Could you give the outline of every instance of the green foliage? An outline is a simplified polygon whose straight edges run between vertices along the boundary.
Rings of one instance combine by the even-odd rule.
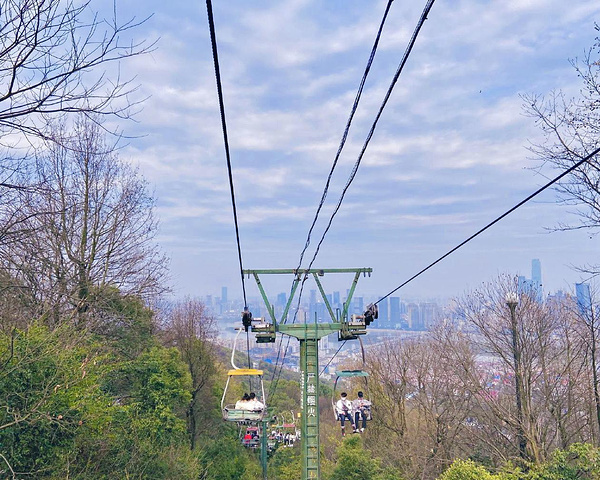
[[[177,350],[154,346],[130,360],[113,355],[99,355],[105,348],[72,327],[62,326],[53,330],[35,325],[24,331],[17,331],[13,342],[10,336],[0,333],[0,442],[2,453],[14,470],[32,475],[36,478],[113,479],[116,471],[128,478],[161,479],[196,479],[199,473],[198,461],[189,450],[184,411],[190,398],[190,380],[187,368],[181,361]],[[4,462],[0,467],[0,472],[7,472]]]
[[[282,447],[277,450],[269,462],[269,477],[275,480],[296,480],[301,478],[301,465],[300,448],[284,448]]]
[[[189,389],[191,381],[186,366],[180,361],[179,354],[175,348],[168,349],[160,347],[155,347],[141,355],[135,360],[125,365],[118,374],[122,375],[121,381],[122,390],[116,393],[120,394],[119,401],[127,403],[138,419],[146,417],[147,433],[154,436],[156,442],[164,443],[162,437],[166,434],[165,442],[169,443],[170,434],[177,433],[185,434],[185,424],[176,414],[177,410],[183,408],[190,399]]]
[[[588,444],[575,443],[565,450],[556,450],[548,461],[540,465],[532,465],[528,472],[522,472],[508,464],[497,474],[490,473],[482,466],[477,464],[471,460],[457,460],[440,476],[438,480],[596,480],[600,479],[600,449]]]
[[[134,358],[145,350],[150,348],[157,343],[153,335],[154,327],[153,312],[143,304],[142,300],[134,296],[123,296],[116,287],[105,286],[101,288],[96,287],[92,288],[87,299],[90,309],[87,313],[89,323],[93,325],[93,332],[101,336],[103,342],[119,355],[128,358]]]
[[[257,460],[255,452],[248,450],[242,446],[235,430],[225,425],[208,438],[201,439],[202,443],[199,456],[200,462],[200,480],[244,480],[257,478],[261,478],[261,470]]]
[[[533,467],[526,477],[526,480],[571,480],[588,479],[593,480],[600,479],[600,450],[589,444],[575,443],[565,450],[556,450],[549,461],[539,466]]]
[[[280,378],[277,384],[277,388],[269,400],[269,408],[278,418],[281,423],[283,418],[287,422],[293,422],[297,419],[292,418],[292,411],[297,412],[300,404],[300,384],[296,381]],[[268,391],[269,386],[265,386],[265,390]]]
[[[381,468],[378,459],[372,458],[367,451],[363,449],[362,440],[359,435],[355,435],[346,437],[339,448],[337,454],[337,461],[336,466],[333,471],[330,480],[379,480],[383,478],[384,473]]]
[[[68,448],[76,433],[89,389],[94,387],[98,372],[97,359],[88,358],[89,347],[72,331],[65,327],[58,328],[52,331],[43,326],[33,325],[25,331],[16,331],[13,337],[0,334],[0,446],[14,470],[26,472],[44,471],[60,457],[63,451]]]
[[[470,460],[456,460],[439,478],[439,480],[499,480],[497,476],[493,475],[483,467]]]
[[[194,478],[198,472],[197,462],[189,450],[186,437],[185,420],[177,413],[189,400],[189,375],[176,350],[159,347],[154,347],[131,361],[117,365],[111,375],[111,382],[105,386],[102,397],[97,397],[97,402],[90,406],[90,414],[85,425],[85,432],[78,436],[74,449],[75,455],[68,459],[71,471],[78,472],[81,476],[76,478],[112,478],[115,471],[125,472],[131,478]]]

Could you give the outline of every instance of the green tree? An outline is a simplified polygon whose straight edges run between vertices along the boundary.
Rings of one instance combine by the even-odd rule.
[[[50,331],[45,326],[32,325],[26,330],[15,330],[12,335],[0,334],[0,450],[6,463],[17,472],[41,476],[44,472],[51,472],[63,453],[70,448],[82,421],[90,391],[96,389],[99,376],[102,371],[100,357],[91,353],[97,350],[81,334],[65,326]]]
[[[589,444],[575,443],[565,450],[558,450],[554,451],[550,460],[540,466],[534,467],[526,477],[526,480],[567,480],[600,479],[600,450]]]
[[[254,452],[249,452],[242,446],[235,430],[227,425],[221,424],[221,427],[216,430],[206,441],[202,441],[202,445],[199,456],[201,469],[200,480],[244,480],[257,478],[261,478],[261,470]]]
[[[268,468],[273,480],[296,480],[301,477],[301,467],[300,448],[279,448],[273,455],[269,462]]]
[[[185,365],[181,361],[177,350],[156,346],[140,354],[134,361],[116,362],[104,377],[98,392],[90,396],[84,423],[68,455],[63,460],[61,472],[71,478],[90,479],[114,479],[114,472],[121,472],[129,478],[160,479],[188,479],[197,478],[200,465],[188,448],[184,411],[189,398],[190,379]]]
[[[122,295],[117,288],[110,286],[92,287],[89,293],[89,310],[87,314],[86,326],[99,336],[102,343],[120,358],[133,359],[143,352],[158,344],[157,340],[153,334],[155,330],[154,312],[144,304],[140,297],[129,295]]]
[[[344,439],[338,450],[336,466],[333,471],[331,476],[331,480],[376,480],[380,478],[383,473],[378,460],[372,457],[370,453],[363,448],[362,440],[360,436],[350,436]]]
[[[470,460],[456,460],[439,478],[439,480],[497,480],[499,478],[489,472],[483,467]]]

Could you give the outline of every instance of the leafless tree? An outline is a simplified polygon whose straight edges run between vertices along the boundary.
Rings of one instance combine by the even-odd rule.
[[[57,119],[77,113],[82,113],[93,118],[111,115],[126,119],[135,113],[142,100],[137,93],[138,86],[133,79],[123,78],[120,73],[120,61],[152,51],[155,45],[154,41],[134,40],[135,29],[147,19],[118,20],[116,3],[102,15],[95,10],[91,0],[76,1],[70,0],[0,0],[0,211],[10,204],[14,207],[4,212],[0,228],[0,244],[6,245],[20,241],[28,232],[22,221],[26,217],[13,206],[23,204],[23,195],[36,184],[18,182],[17,176],[29,162],[24,160],[29,152],[14,149],[38,142],[31,137],[48,138]]]
[[[581,57],[571,61],[575,71],[583,83],[578,98],[568,98],[562,91],[552,92],[549,96],[531,95],[523,96],[525,112],[533,118],[546,137],[546,142],[532,147],[532,151],[540,161],[542,166],[547,163],[562,171],[571,167],[600,146],[600,37],[596,37],[596,43]],[[597,234],[600,226],[600,157],[596,155],[562,180],[556,188],[563,203],[567,205],[573,205],[580,222],[573,224],[560,224],[555,228],[563,230],[588,228],[593,234]],[[588,273],[599,273],[600,265],[588,265],[580,268]],[[596,31],[600,31],[600,27],[596,25]]]
[[[91,0],[81,2],[56,0],[0,0],[0,129],[2,136],[15,131],[43,136],[47,117],[63,113],[82,112],[89,114],[114,114],[124,118],[130,116],[136,103],[130,96],[138,87],[130,81],[120,78],[117,67],[120,60],[142,54],[152,49],[154,44],[145,40],[135,41],[132,37],[133,30],[143,22],[134,18],[124,22],[118,21],[116,4],[113,5],[111,18],[103,18],[98,12],[93,10]],[[106,71],[109,63],[115,63],[114,76]]]
[[[135,170],[120,160],[97,121],[81,116],[77,121],[72,132],[57,127],[52,139],[45,142],[45,149],[38,152],[34,167],[29,174],[29,181],[45,187],[29,191],[24,203],[15,207],[23,218],[20,225],[28,232],[19,242],[8,246],[0,244],[0,259],[6,272],[21,284],[27,286],[40,304],[55,310],[56,314],[68,311],[79,313],[86,312],[91,287],[115,286],[124,294],[146,298],[163,293],[166,289],[165,279],[167,262],[154,242],[157,226],[153,211],[154,201],[149,193],[147,184]]]
[[[376,438],[375,443],[379,445],[389,445],[390,451],[385,454],[387,461],[402,467],[408,478],[436,478],[456,457],[465,453],[468,430],[467,419],[471,416],[472,400],[469,390],[462,389],[460,380],[454,367],[456,363],[451,354],[436,337],[389,342],[380,348],[376,355],[370,356],[368,366],[370,373],[370,393],[377,411],[370,434]]]
[[[566,317],[564,309],[540,302],[528,292],[520,292],[517,305],[511,306],[506,296],[519,290],[516,277],[502,276],[497,280],[485,285],[458,301],[458,311],[470,327],[475,350],[491,357],[490,366],[500,377],[492,391],[485,388],[489,378],[470,375],[473,386],[482,393],[475,398],[481,399],[481,413],[488,416],[483,422],[491,425],[495,423],[498,433],[511,443],[521,458],[537,462],[543,461],[552,449],[577,439],[586,440],[584,430],[589,417],[582,418],[587,403],[577,385],[584,383],[583,350],[574,330],[572,317]]]
[[[209,421],[210,406],[206,400],[211,397],[208,392],[215,369],[213,345],[216,329],[214,318],[207,312],[204,303],[199,300],[191,298],[187,298],[171,305],[167,305],[161,313],[162,321],[162,329],[165,342],[168,346],[174,346],[178,348],[184,361],[188,367],[192,380],[191,400],[186,413],[191,450],[195,449],[199,434],[206,434],[208,429],[204,423]]]
[[[589,305],[581,304],[573,298],[569,298],[570,302],[564,306],[565,314],[570,320],[571,329],[579,343],[581,351],[581,368],[584,372],[582,376],[583,383],[586,387],[582,394],[587,400],[589,414],[587,418],[590,429],[588,436],[596,445],[600,440],[600,379],[598,370],[600,359],[600,323],[594,303],[597,294],[591,290],[589,297]]]
[[[408,478],[434,479],[450,459],[466,456],[478,458],[491,466],[500,466],[509,461],[526,464],[544,462],[555,448],[568,448],[574,442],[597,441],[598,433],[594,387],[596,379],[593,346],[599,332],[590,315],[582,315],[571,295],[554,296],[541,302],[535,293],[526,291],[514,276],[503,275],[456,300],[451,314],[421,338],[387,342],[369,357],[370,388],[375,414],[369,433],[385,461],[401,469]]]

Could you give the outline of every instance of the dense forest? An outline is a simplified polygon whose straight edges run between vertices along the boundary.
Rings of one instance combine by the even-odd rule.
[[[195,298],[170,300],[168,260],[156,243],[158,225],[151,188],[140,173],[119,156],[118,135],[107,127],[106,118],[127,118],[135,106],[126,99],[134,84],[91,74],[100,64],[144,54],[153,44],[118,42],[132,24],[89,25],[86,35],[78,18],[85,9],[58,1],[0,2],[4,22],[0,53],[0,78],[11,87],[0,97],[0,128],[4,139],[0,186],[0,479],[262,479],[258,449],[243,447],[244,428],[222,420],[220,406],[231,352],[217,345],[218,326],[204,304]],[[322,476],[326,480],[467,479],[539,480],[600,478],[600,380],[598,373],[600,330],[593,293],[588,306],[567,294],[542,301],[530,292],[520,291],[516,277],[507,273],[456,299],[434,328],[418,339],[387,342],[369,351],[366,367],[370,375],[368,392],[374,414],[364,433],[343,437],[331,411],[332,386],[324,381],[320,391]],[[585,83],[581,98],[570,102],[560,96],[527,98],[527,113],[539,122],[551,142],[532,149],[543,160],[563,169],[585,157],[598,144],[599,41],[576,69]],[[568,228],[596,228],[599,222],[598,160],[577,171],[558,189],[564,200],[580,206],[582,225]],[[290,412],[300,411],[300,386],[296,373],[284,372],[268,401],[272,428]],[[300,479],[300,445],[277,442],[269,451],[268,478],[278,480]],[[10,135],[28,139],[26,153],[6,147]],[[358,381],[347,389],[352,398],[364,386]],[[596,275],[600,269],[593,262],[581,270]],[[267,380],[273,377],[273,366],[264,364]],[[242,384],[233,390],[239,396],[250,387]]]

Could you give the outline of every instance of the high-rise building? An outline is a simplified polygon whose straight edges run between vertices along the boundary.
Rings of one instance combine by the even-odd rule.
[[[385,298],[378,303],[379,312],[378,315],[378,319],[375,323],[376,328],[378,326],[381,328],[390,328],[389,308],[388,303],[388,298]]]
[[[339,305],[340,303],[340,292],[338,291],[334,291],[333,294],[333,302],[335,305]]]
[[[542,278],[541,263],[539,259],[532,259],[532,284],[533,292],[535,295],[537,300],[540,302],[543,300],[543,293]]]
[[[421,321],[419,305],[415,303],[409,303],[407,306],[407,312],[408,328],[415,330],[421,329],[422,322]]]
[[[528,279],[524,276],[518,276],[518,293],[521,294],[533,295],[535,298],[534,292],[535,292],[532,279]]]
[[[583,283],[575,283],[576,290],[577,304],[580,312],[586,319],[592,312],[592,303],[590,291],[589,284]]]
[[[221,296],[221,300],[222,304],[226,304],[228,301],[227,291],[227,287],[223,286],[221,290],[222,291]]]
[[[532,259],[532,274],[531,279],[528,279],[524,276],[518,276],[518,294],[526,294],[539,302],[543,302],[543,292],[541,268],[541,263],[539,259]]]
[[[420,304],[420,323],[417,329],[424,330],[432,326],[435,322],[436,316],[438,309],[438,305],[435,303],[431,303],[427,302]]]
[[[396,328],[400,325],[401,321],[400,302],[400,297],[390,297],[390,323],[392,328]]]
[[[356,312],[355,313],[362,315],[364,312],[364,299],[362,296],[356,298],[355,305]]]
[[[286,294],[287,293],[283,292],[277,295],[277,305],[282,307],[285,306],[287,301]]]
[[[347,302],[347,310],[348,316],[352,315],[354,312],[354,299],[353,299],[349,302]]]

